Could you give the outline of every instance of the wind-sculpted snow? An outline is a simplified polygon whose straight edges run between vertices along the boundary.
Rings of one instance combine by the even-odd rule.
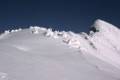
[[[90,34],[91,35],[90,39],[94,44],[97,48],[98,50],[97,49],[98,54],[97,56],[103,60],[108,62],[112,64],[120,69],[120,41],[119,43],[120,39],[120,29],[119,29],[111,24],[108,23],[104,21],[98,20],[97,20],[93,26],[98,32],[96,32],[93,34],[92,35]]]
[[[113,25],[101,20],[96,20],[94,24],[91,29],[90,34],[84,33],[85,32],[80,33],[76,33],[69,31],[70,32],[60,31],[54,31],[51,29],[36,26],[32,26],[28,29],[18,29],[9,31],[9,30],[4,32],[0,37],[0,80],[120,80],[120,75],[119,77],[120,71],[120,42],[119,44],[120,38],[120,31],[117,27],[113,26]]]
[[[120,69],[120,42],[119,44],[120,38],[120,30],[116,27],[111,24],[108,23],[100,20],[97,20],[93,26],[96,30],[97,31],[92,33],[94,34],[89,33],[91,34],[87,35],[86,33],[76,34],[72,32],[59,32],[57,31],[53,32],[52,29],[45,29],[37,27],[33,27],[33,33],[39,33],[39,29],[45,31],[45,35],[50,37],[57,38],[62,38],[62,41],[67,44],[70,46],[68,47],[72,47],[80,49],[82,51],[84,51],[93,55],[99,58],[104,61],[108,62],[108,63],[112,64]]]
[[[7,74],[2,72],[0,72],[0,80],[2,79],[3,80],[7,80]]]

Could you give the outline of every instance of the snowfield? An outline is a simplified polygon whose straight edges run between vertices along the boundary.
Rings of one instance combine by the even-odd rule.
[[[40,27],[34,26],[32,28],[32,26],[28,29],[21,29],[9,31],[9,30],[0,35],[0,80],[120,80],[120,29],[109,23],[99,19],[95,21],[95,22],[92,26],[89,34],[84,33],[84,32],[80,33],[76,33],[69,31],[70,32],[61,31],[63,32],[56,31],[52,31],[52,29],[48,29]]]

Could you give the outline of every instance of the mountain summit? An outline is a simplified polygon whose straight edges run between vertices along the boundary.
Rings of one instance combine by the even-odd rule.
[[[120,42],[119,44],[120,38],[120,29],[119,29],[115,26],[109,23],[99,19],[97,20],[96,20],[92,27],[92,31],[90,33],[91,38],[90,36],[90,38],[91,40],[97,48],[99,52],[101,55],[102,56],[104,56],[101,58],[105,57],[106,61],[109,61],[109,63],[113,63],[116,64],[117,67],[119,65],[120,68],[120,63],[119,61],[120,57],[119,59],[120,53]],[[112,60],[107,60],[107,59],[111,59]]]
[[[58,32],[60,31],[53,31],[52,29],[48,29],[41,27],[36,26],[32,26],[28,29],[20,29],[9,31],[9,30],[0,35],[0,80],[120,80],[120,45],[119,40],[120,42],[120,29],[109,23],[99,19],[94,22],[94,23],[91,28],[91,30],[89,34],[83,32],[78,34],[75,33],[70,31],[66,32],[64,31]]]

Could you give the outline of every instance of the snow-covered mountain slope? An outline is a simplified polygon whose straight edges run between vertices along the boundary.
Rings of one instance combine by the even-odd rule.
[[[62,31],[64,32],[55,31],[51,31],[53,30],[39,27],[31,27],[28,29],[23,29],[25,30],[19,29],[18,30],[6,31],[1,35],[0,36],[0,80],[120,80],[120,42],[119,44],[120,38],[120,30],[116,27],[106,22],[101,20],[97,20],[92,27],[92,29],[89,34],[84,33],[84,32],[77,34],[70,31],[68,32]]]
[[[97,56],[103,60],[104,60],[112,64],[120,69],[120,41],[119,43],[120,39],[120,29],[119,29],[111,24],[108,23],[100,20],[97,20],[93,26],[96,30],[97,31],[96,33],[92,33],[90,38],[90,42],[91,40],[95,46],[96,46],[98,54]]]

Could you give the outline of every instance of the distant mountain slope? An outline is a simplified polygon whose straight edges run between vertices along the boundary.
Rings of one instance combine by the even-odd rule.
[[[87,34],[83,32],[81,33],[77,33],[77,34],[70,31],[69,32],[61,31],[63,32],[56,31],[52,31],[52,29],[48,29],[39,27],[31,27],[28,29],[23,29],[25,30],[19,29],[18,30],[6,31],[1,35],[0,36],[0,80],[120,80],[120,75],[119,77],[120,71],[120,42],[119,44],[120,38],[120,29],[102,20],[96,20],[94,24],[92,25],[91,29],[90,34]]]

